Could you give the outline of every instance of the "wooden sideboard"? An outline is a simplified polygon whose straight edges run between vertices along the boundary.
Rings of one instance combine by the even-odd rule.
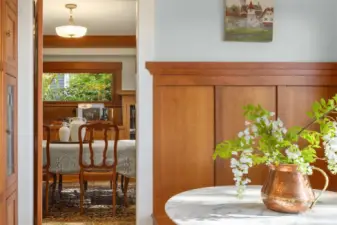
[[[135,91],[123,91],[117,92],[117,95],[121,97],[122,107],[122,123],[125,128],[125,133],[126,139],[135,139],[135,128],[136,130],[135,122],[136,124],[135,117],[136,95]]]
[[[213,161],[212,156],[216,144],[225,139],[232,138],[244,127],[243,106],[247,104],[260,104],[269,110],[276,112],[276,116],[280,117],[287,126],[297,125],[302,126],[311,120],[305,115],[311,108],[313,102],[321,98],[329,98],[337,93],[337,63],[244,63],[202,62],[149,62],[146,66],[154,77],[153,88],[154,127],[153,136],[154,140],[153,159],[153,191],[154,217],[159,225],[173,224],[166,216],[164,206],[167,200],[172,196],[183,191],[203,187],[217,185],[230,185],[234,184],[228,161],[219,160]],[[268,170],[262,166],[254,169],[249,173],[253,184],[262,184]],[[323,178],[320,174],[315,174],[311,177],[312,187],[317,188],[323,188]],[[337,178],[329,173],[330,181],[329,189],[337,191]],[[317,166],[326,170],[326,164],[317,162]],[[323,154],[322,150],[319,154]]]

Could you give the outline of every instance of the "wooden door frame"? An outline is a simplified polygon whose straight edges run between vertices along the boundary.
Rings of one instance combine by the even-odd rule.
[[[42,77],[44,70],[44,66],[46,66],[46,72],[65,72],[64,70],[56,70],[61,65],[68,70],[66,72],[100,72],[102,73],[107,72],[111,72],[115,75],[114,84],[115,91],[114,104],[119,104],[117,96],[121,91],[122,81],[122,62],[106,62],[102,63],[94,62],[53,62],[43,63],[43,0],[36,0],[35,13],[35,23],[36,29],[34,50],[36,55],[34,58],[34,112],[34,225],[42,225],[43,211],[42,187],[43,177],[42,157],[43,151],[42,145],[43,137],[43,110],[42,87]]]
[[[43,113],[42,90],[42,85],[43,63],[43,0],[35,0],[34,13],[35,20],[34,59],[34,225],[42,225],[43,210],[42,193],[43,170],[42,165],[42,158],[43,122]]]

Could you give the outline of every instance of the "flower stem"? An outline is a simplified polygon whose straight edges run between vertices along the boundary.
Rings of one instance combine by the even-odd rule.
[[[313,124],[320,119],[321,119],[323,118],[334,110],[334,108],[330,110],[322,115],[321,117],[317,118],[314,119],[299,131],[297,135],[299,135],[305,130]]]

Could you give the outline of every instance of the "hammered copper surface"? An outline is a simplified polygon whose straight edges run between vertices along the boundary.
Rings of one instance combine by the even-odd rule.
[[[308,176],[304,175],[297,171],[296,165],[279,165],[278,167],[270,166],[269,174],[263,186],[261,191],[262,199],[267,208],[277,212],[292,213],[298,213],[307,211],[310,207],[313,202],[314,202],[315,198]]]

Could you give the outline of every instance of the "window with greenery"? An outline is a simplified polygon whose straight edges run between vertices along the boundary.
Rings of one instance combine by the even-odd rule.
[[[46,101],[111,101],[112,99],[113,75],[108,73],[43,73],[43,100]]]

